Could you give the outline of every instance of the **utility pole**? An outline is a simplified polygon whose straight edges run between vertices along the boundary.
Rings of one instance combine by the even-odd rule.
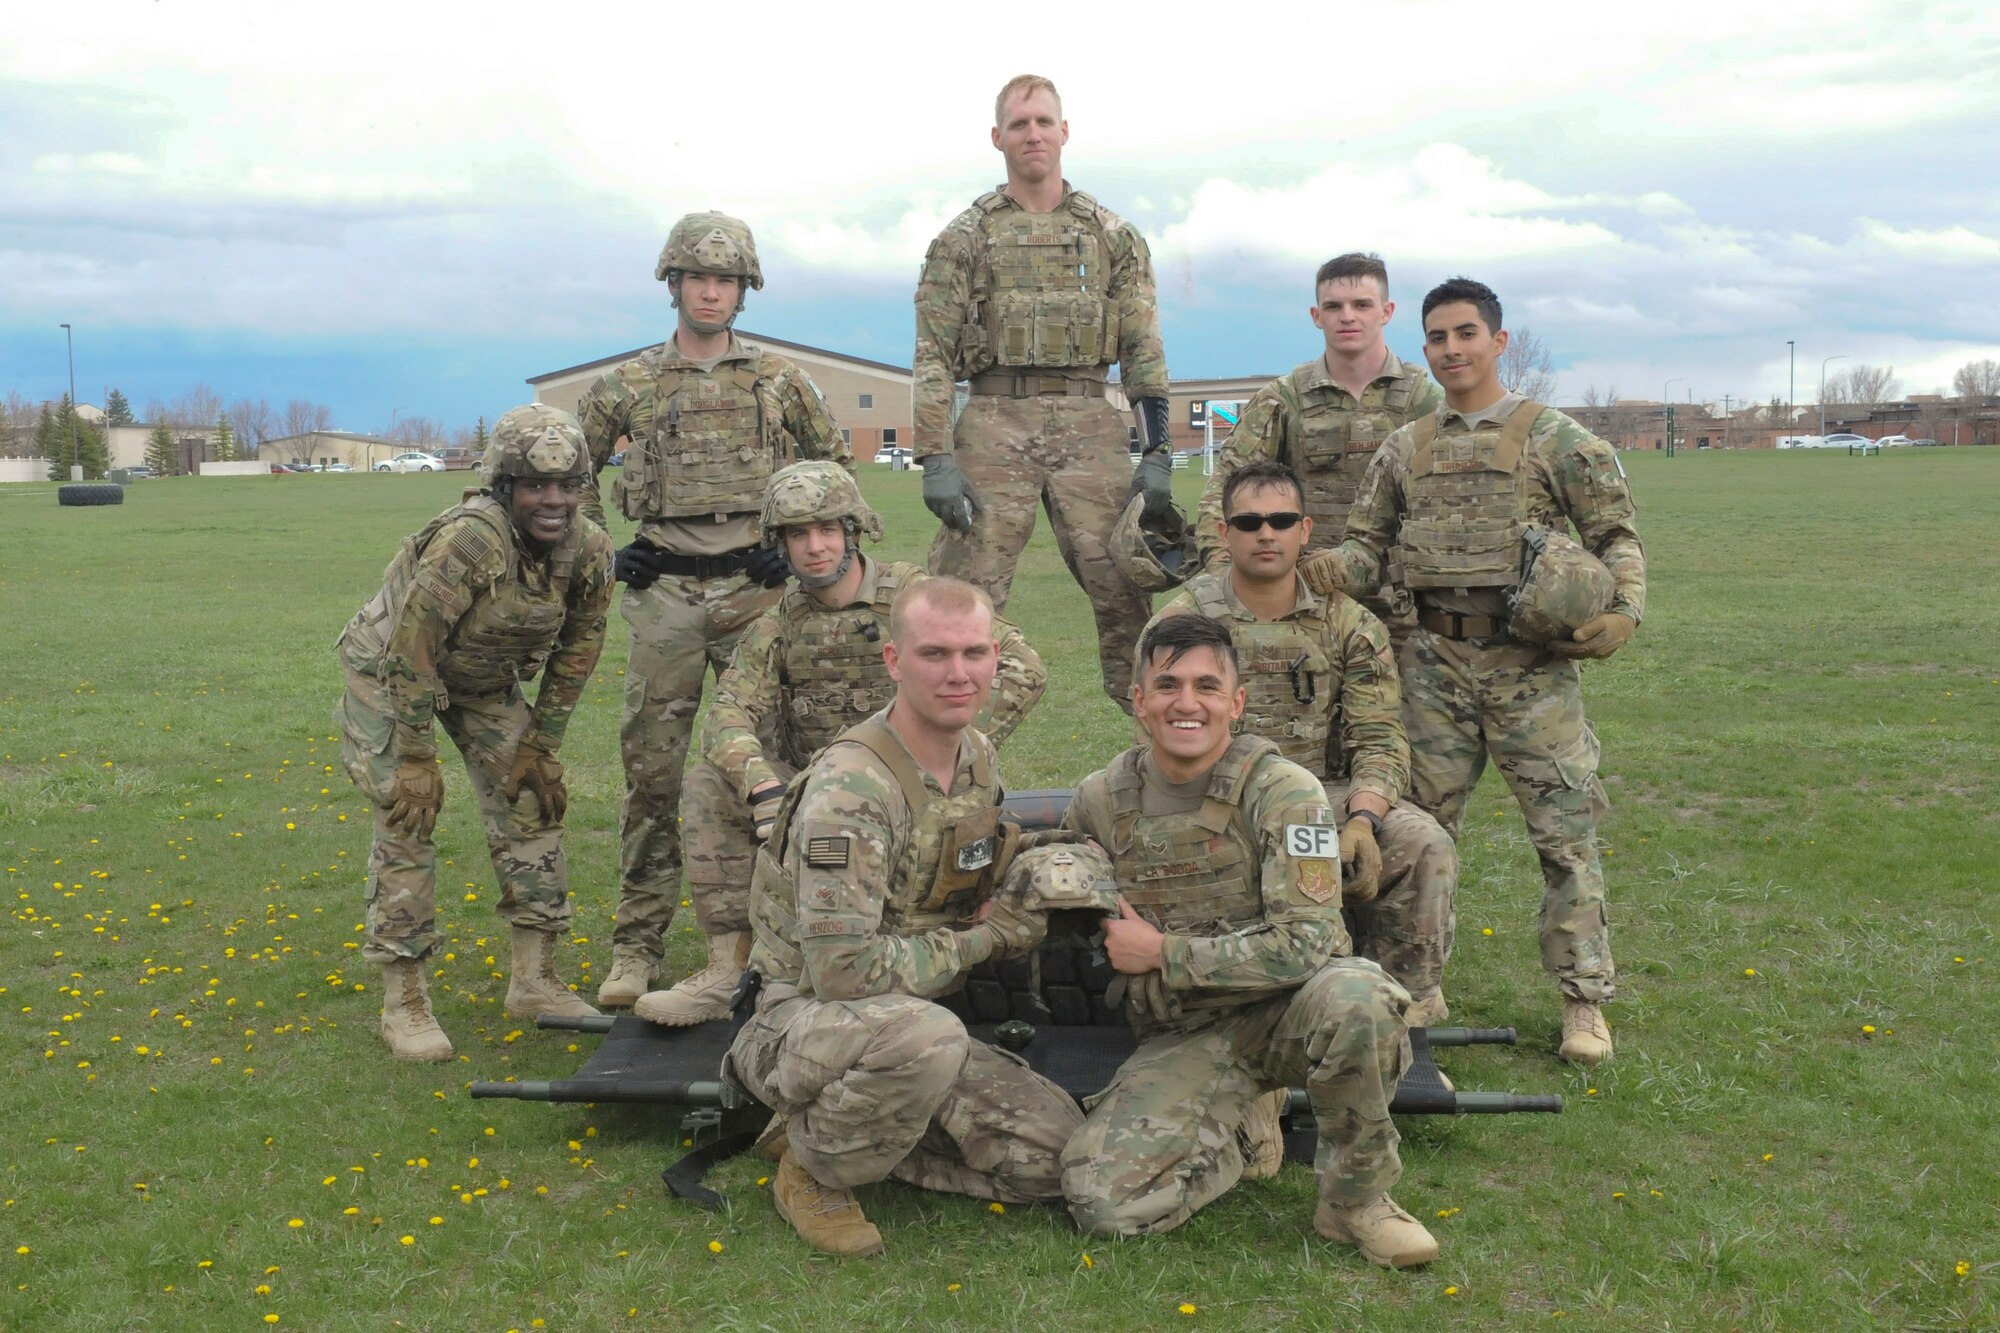
[[[1674,382],[1688,383],[1684,377],[1674,377],[1664,383],[1662,397],[1665,435],[1664,446],[1667,456],[1673,457],[1676,449],[1675,430],[1675,416],[1667,395]]]
[[[1724,410],[1724,430],[1722,447],[1729,448],[1730,406],[1733,397],[1727,393],[1723,396]]]
[[[1832,360],[1847,359],[1847,354],[1843,354],[1823,358],[1820,380],[1818,412],[1819,410],[1819,434],[1823,441],[1825,433],[1825,399],[1826,367]]]
[[[75,386],[73,348],[73,335],[70,323],[63,323],[59,326],[65,331],[69,379],[69,406],[71,445],[71,481],[83,481],[83,472],[78,445],[77,406]]]
[[[1788,382],[1787,409],[1787,417],[1784,424],[1787,435],[1795,428],[1796,350],[1795,340],[1788,340],[1787,344],[1790,356],[1790,374]]]

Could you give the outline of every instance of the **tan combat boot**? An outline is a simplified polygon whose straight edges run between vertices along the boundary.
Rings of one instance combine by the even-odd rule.
[[[576,1018],[598,1016],[598,1011],[569,989],[556,973],[553,960],[559,933],[516,926],[511,928],[511,978],[503,1006],[516,1017],[531,1018],[547,1015]]]
[[[602,983],[597,995],[597,1005],[604,1008],[628,1008],[652,988],[657,969],[651,959],[639,950],[614,948],[612,969]]]
[[[1244,1180],[1260,1180],[1276,1176],[1284,1163],[1284,1148],[1281,1119],[1290,1097],[1289,1089],[1280,1089],[1257,1097],[1249,1106],[1239,1132],[1245,1152]]]
[[[1564,996],[1563,1000],[1562,1041],[1559,1054],[1565,1061],[1595,1066],[1614,1054],[1611,1033],[1598,1003]]]
[[[813,1178],[788,1150],[780,1161],[771,1185],[773,1199],[779,1215],[792,1224],[803,1240],[815,1250],[840,1257],[863,1258],[884,1254],[885,1247],[879,1230],[867,1220],[851,1191],[825,1186]]]
[[[431,1011],[421,960],[403,959],[383,965],[384,1000],[380,1023],[381,1034],[398,1060],[408,1062],[444,1062],[453,1058],[453,1048]]]
[[[634,1013],[648,1021],[667,1026],[687,1026],[730,1017],[729,1005],[748,960],[752,934],[745,929],[707,937],[709,965],[669,989],[650,992],[634,1002]]]
[[[1449,1007],[1440,988],[1425,995],[1414,997],[1406,1015],[1408,1026],[1412,1028],[1440,1026],[1449,1016]]]
[[[1422,1224],[1396,1204],[1386,1193],[1359,1205],[1335,1206],[1322,1199],[1313,1218],[1316,1232],[1325,1239],[1355,1245],[1365,1259],[1382,1267],[1405,1268],[1426,1264],[1436,1258],[1440,1249],[1435,1239]]]

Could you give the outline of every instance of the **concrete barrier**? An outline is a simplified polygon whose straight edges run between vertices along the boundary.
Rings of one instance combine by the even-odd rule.
[[[44,482],[48,480],[48,464],[46,460],[35,458],[0,459],[0,483],[29,482]]]
[[[266,462],[254,460],[227,462],[204,461],[199,464],[199,475],[206,477],[225,476],[255,476],[270,475],[270,465]]]

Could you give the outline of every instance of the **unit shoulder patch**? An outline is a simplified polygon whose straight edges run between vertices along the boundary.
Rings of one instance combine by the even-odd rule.
[[[1334,899],[1339,893],[1339,875],[1335,862],[1329,859],[1309,858],[1298,861],[1300,892],[1312,902],[1324,904]]]

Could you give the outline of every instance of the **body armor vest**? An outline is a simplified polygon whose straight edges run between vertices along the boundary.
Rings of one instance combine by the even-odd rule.
[[[1202,614],[1226,623],[1235,643],[1246,700],[1244,712],[1232,728],[1237,734],[1264,738],[1276,744],[1282,756],[1324,779],[1345,766],[1329,762],[1330,739],[1338,732],[1341,667],[1326,651],[1331,629],[1322,610],[1277,621],[1242,621],[1222,590],[1226,572],[1218,576],[1198,578],[1188,587]]]
[[[1385,401],[1379,406],[1342,406],[1331,387],[1323,383],[1308,389],[1308,383],[1324,377],[1323,365],[1317,360],[1297,367],[1289,376],[1301,409],[1301,432],[1294,463],[1304,482],[1306,512],[1315,523],[1311,549],[1336,546],[1342,539],[1346,521],[1369,463],[1387,436],[1406,423],[1417,382],[1414,377],[1397,379],[1385,390]]]
[[[1117,354],[1119,325],[1116,308],[1109,298],[1112,257],[1110,241],[1094,199],[1084,193],[1072,193],[1055,214],[1037,214],[1019,208],[997,190],[980,197],[973,206],[982,212],[983,253],[976,262],[962,345],[963,374],[975,375],[997,366],[1089,370],[1095,379]]]
[[[1522,462],[1530,432],[1544,406],[1524,401],[1496,433],[1489,428],[1450,439],[1451,451],[1436,451],[1437,415],[1428,416],[1413,427],[1414,446],[1406,493],[1406,506],[1395,554],[1408,588],[1514,588],[1520,581],[1523,554],[1522,537],[1532,514]],[[1470,440],[1470,451],[1463,457],[1451,457]]]
[[[576,521],[545,562],[524,561],[509,512],[500,502],[485,494],[472,494],[407,540],[390,565],[382,588],[349,624],[341,639],[352,650],[379,665],[388,627],[400,616],[423,553],[447,525],[462,519],[478,522],[487,532],[476,536],[460,531],[447,539],[465,550],[465,564],[474,565],[490,543],[505,552],[506,572],[476,598],[440,647],[436,660],[438,683],[448,696],[476,698],[499,694],[537,675],[555,645],[568,612],[568,587],[582,541],[583,523]]]
[[[888,706],[896,691],[881,653],[892,603],[904,580],[904,565],[877,564],[875,596],[868,605],[829,611],[803,590],[787,593],[783,606],[785,650],[779,665],[779,681],[784,702],[786,762],[798,769],[846,729]]]
[[[772,383],[759,374],[759,358],[727,360],[708,372],[689,364],[667,363],[657,348],[642,357],[653,376],[652,388],[632,406],[631,442],[615,489],[622,513],[634,521],[760,511],[766,484],[775,471],[792,461],[797,449],[783,426]]]
[[[1112,815],[1112,855],[1119,889],[1128,901],[1168,933],[1215,937],[1264,920],[1258,881],[1259,862],[1256,838],[1243,816],[1242,801],[1253,775],[1278,752],[1269,740],[1239,735],[1231,743],[1212,771],[1201,810],[1186,814],[1145,817],[1140,801],[1144,780],[1137,749],[1126,750],[1106,769],[1103,780]],[[1184,1011],[1242,1003],[1242,997],[1176,993]]]
[[[913,814],[909,838],[884,887],[881,932],[908,937],[961,920],[967,914],[967,898],[988,894],[1004,868],[999,820],[1002,795],[990,745],[982,745],[971,768],[972,781],[958,794],[938,795],[881,716],[876,715],[849,729],[840,743],[865,747],[891,773]],[[798,947],[797,884],[786,863],[794,811],[809,783],[795,780],[781,806],[777,831],[758,853],[750,912],[755,939],[750,963],[769,981],[797,981],[803,974],[803,956]]]

